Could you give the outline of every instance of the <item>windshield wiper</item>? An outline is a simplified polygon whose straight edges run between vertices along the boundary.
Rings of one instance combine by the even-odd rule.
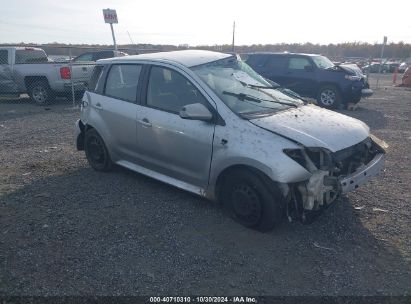
[[[242,101],[246,100],[251,101],[258,103],[260,103],[263,101],[271,102],[289,106],[297,108],[298,107],[296,104],[278,101],[279,100],[269,100],[256,97],[248,94],[242,93],[237,93],[226,91],[221,92],[226,95],[228,95],[236,97],[240,100]]]
[[[303,101],[304,105],[305,105],[309,102],[298,94],[294,94],[290,92],[287,91],[290,90],[278,84],[273,85],[269,86],[259,85],[248,84],[244,82],[240,82],[242,85],[247,87],[259,89],[272,89],[277,90],[286,95],[290,97],[299,99]],[[283,103],[277,100],[276,102],[281,103]],[[289,103],[285,103],[283,104],[287,104]]]

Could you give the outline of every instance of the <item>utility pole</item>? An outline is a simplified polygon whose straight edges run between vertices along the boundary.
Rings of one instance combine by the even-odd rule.
[[[380,65],[379,66],[377,79],[377,83],[376,85],[378,89],[379,86],[379,82],[381,70],[383,64],[382,60],[383,61],[384,48],[387,43],[387,36],[384,36],[383,41],[383,43],[381,53]]]
[[[235,50],[235,21],[234,21],[233,25],[233,29],[232,44],[232,52],[236,51]]]

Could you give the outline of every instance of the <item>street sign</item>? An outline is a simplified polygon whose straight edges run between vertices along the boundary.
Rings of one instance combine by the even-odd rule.
[[[116,10],[110,9],[103,9],[103,14],[105,22],[106,23],[111,23],[109,24],[118,23],[117,14],[116,15]]]

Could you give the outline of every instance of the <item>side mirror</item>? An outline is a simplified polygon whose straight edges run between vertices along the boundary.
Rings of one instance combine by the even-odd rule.
[[[179,116],[184,119],[194,120],[207,121],[207,122],[212,120],[213,116],[211,112],[202,104],[198,103],[194,103],[196,104],[189,104],[183,107],[179,113]]]
[[[314,70],[313,66],[309,65],[305,65],[307,66],[304,66],[304,70],[308,72],[313,72]]]

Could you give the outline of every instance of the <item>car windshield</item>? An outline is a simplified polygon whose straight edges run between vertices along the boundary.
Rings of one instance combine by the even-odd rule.
[[[312,58],[317,67],[321,69],[328,69],[334,67],[334,64],[327,58],[323,56],[313,56]]]
[[[271,115],[279,111],[304,104],[298,98],[280,91],[274,87],[244,62],[234,56],[232,56],[224,59],[197,66],[191,68],[220,98],[232,111],[241,116],[248,119],[258,115]]]

